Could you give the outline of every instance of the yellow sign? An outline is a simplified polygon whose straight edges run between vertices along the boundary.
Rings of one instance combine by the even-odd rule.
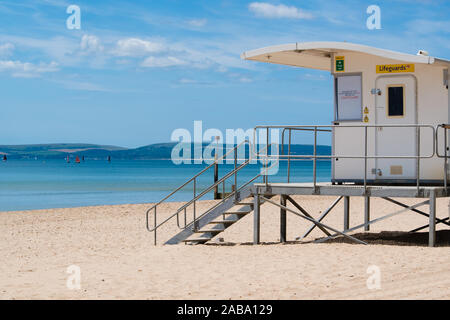
[[[377,65],[376,68],[376,73],[405,73],[414,72],[415,70],[415,65],[413,64],[397,64],[395,65]]]
[[[367,115],[364,117],[364,122],[367,123],[369,122],[369,119]]]
[[[335,59],[335,66],[336,72],[344,72],[345,70],[345,57],[343,56],[336,56]]]
[[[365,107],[364,110],[364,114],[369,114],[369,111],[368,107]]]

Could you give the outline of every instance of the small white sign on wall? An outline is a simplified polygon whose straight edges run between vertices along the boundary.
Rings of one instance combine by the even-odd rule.
[[[336,89],[337,107],[337,120],[362,120],[362,114],[361,75],[350,75],[348,76],[341,76],[337,77]]]

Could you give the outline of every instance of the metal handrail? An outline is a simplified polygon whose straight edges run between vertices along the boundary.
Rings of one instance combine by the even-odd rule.
[[[420,160],[432,158],[436,155],[436,138],[435,140],[436,131],[435,127],[430,125],[406,124],[404,125],[300,125],[284,126],[280,125],[266,126],[255,126],[253,137],[256,146],[256,133],[258,129],[265,129],[267,137],[267,144],[269,139],[269,129],[283,129],[282,138],[282,154],[273,155],[269,155],[267,150],[265,154],[258,153],[254,145],[253,153],[256,158],[273,158],[281,160],[285,157],[288,161],[288,182],[290,182],[290,162],[291,158],[300,158],[304,159],[308,158],[313,160],[313,183],[315,189],[317,181],[316,172],[318,159],[335,159],[339,158],[358,159],[364,159],[364,189],[367,193],[367,159],[416,159],[416,177],[417,191],[419,194],[420,184]],[[367,134],[368,128],[383,128],[415,128],[417,137],[416,144],[417,155],[413,156],[368,156],[368,143]],[[364,128],[364,155],[339,155],[335,154],[329,155],[317,155],[317,133],[325,131],[328,132],[333,132],[335,128]],[[314,131],[314,155],[290,155],[291,143],[291,130],[308,131]],[[429,128],[432,132],[432,141],[433,145],[431,155],[420,155],[420,138],[421,128]],[[284,132],[289,129],[289,138],[288,155],[284,155]]]
[[[244,145],[249,145],[249,152],[251,149],[251,144],[248,140],[244,140],[220,158],[216,159],[211,165],[201,171],[156,204],[146,211],[146,227],[149,232],[154,232],[154,243],[156,246],[157,240],[156,230],[163,225],[176,216],[177,218],[177,225],[179,229],[185,229],[188,227],[193,226],[196,230],[196,224],[199,219],[232,196],[237,197],[238,192],[261,176],[263,174],[260,173],[242,185],[241,187],[237,188],[237,173],[251,162],[252,158],[250,152],[248,158],[239,166],[237,166],[237,150]],[[234,169],[225,175],[220,179],[211,185],[199,194],[196,194],[196,179],[214,165],[217,164],[228,156],[228,155],[234,151]],[[171,215],[163,221],[158,224],[157,221],[157,207],[191,182],[194,182],[194,197],[179,208]],[[223,184],[223,200],[199,216],[197,218],[195,209],[196,202],[208,193],[220,185]],[[234,175],[235,189],[227,197],[225,194],[225,181]],[[187,223],[186,212],[187,208],[193,204],[194,206],[194,214],[192,222]],[[179,214],[184,210],[184,226],[181,228],[179,221]],[[149,214],[153,211],[154,213],[154,223],[153,228],[150,227],[149,220]]]
[[[251,145],[248,140],[244,140],[244,141],[240,143],[232,149],[219,158],[214,160],[215,161],[202,170],[184,183],[169,194],[161,200],[146,211],[146,222],[147,230],[151,232],[153,231],[172,218],[175,214],[173,215],[152,229],[149,228],[149,214],[151,211],[155,211],[155,220],[156,218],[156,211],[157,207],[166,201],[179,191],[185,187],[189,184],[194,181],[195,182],[197,178],[207,171],[209,169],[223,160],[230,154],[235,151],[240,147],[244,145]],[[249,159],[251,156],[249,154]],[[181,211],[179,211],[176,214],[177,214]],[[196,196],[193,197],[196,198]],[[195,189],[194,192],[195,194]]]
[[[441,124],[436,127],[435,137],[436,143],[436,154],[438,158],[444,158],[444,186],[447,190],[448,184],[448,129],[450,129],[450,124]],[[438,136],[439,128],[443,128],[444,130],[444,155],[440,155],[439,152],[439,140]]]

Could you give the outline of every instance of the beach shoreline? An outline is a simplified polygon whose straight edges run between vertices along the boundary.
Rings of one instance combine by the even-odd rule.
[[[145,229],[145,212],[152,204],[139,204],[69,208],[13,212],[0,212],[0,243],[3,262],[0,267],[0,299],[446,299],[450,298],[450,258],[447,244],[431,249],[412,239],[407,239],[405,243],[387,242],[380,244],[363,245],[343,243],[312,244],[314,243],[279,244],[279,208],[266,203],[262,206],[261,221],[261,245],[251,246],[253,228],[252,213],[219,235],[225,242],[214,242],[210,245],[189,246],[185,245],[163,246],[164,241],[177,232],[175,221],[162,227],[158,234],[158,245],[153,247],[153,235]],[[407,231],[427,223],[428,219],[411,211],[373,225],[371,233]],[[296,200],[316,218],[333,201],[333,197],[318,197],[296,196]],[[309,222],[288,214],[287,238],[291,241],[308,229]],[[372,201],[372,219],[396,211],[399,207],[375,197]],[[363,222],[363,198],[352,198],[350,221],[352,227]],[[342,230],[343,209],[341,203],[323,222]],[[72,290],[66,286],[70,275],[67,271],[70,266],[78,266],[80,271],[80,289]],[[380,289],[369,289],[368,283],[374,265],[380,270]],[[162,205],[158,221],[172,213],[182,203],[175,202]],[[443,218],[449,216],[446,199],[437,199],[437,216]],[[198,210],[209,208],[214,200],[198,202]],[[312,240],[322,236],[320,230],[314,230],[307,240]],[[447,232],[448,227],[438,224],[438,246],[440,232]],[[402,199],[407,203],[418,203],[417,199]]]

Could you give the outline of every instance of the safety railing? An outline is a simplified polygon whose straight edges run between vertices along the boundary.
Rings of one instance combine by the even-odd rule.
[[[416,174],[415,178],[417,190],[419,193],[420,185],[420,160],[434,157],[436,153],[436,130],[434,126],[430,125],[422,125],[408,124],[406,125],[301,125],[285,126],[281,125],[265,126],[255,126],[254,131],[253,155],[257,159],[271,159],[288,160],[288,166],[287,181],[290,182],[290,161],[293,159],[309,159],[313,161],[313,185],[315,189],[317,185],[317,161],[321,160],[342,158],[343,159],[364,159],[364,176],[363,181],[365,193],[367,190],[367,172],[369,159],[416,159]],[[416,155],[368,155],[368,128],[411,128],[415,129],[416,139],[415,143]],[[317,155],[317,136],[319,132],[333,132],[337,129],[343,128],[359,128],[364,130],[364,143],[363,154],[353,155],[338,154],[322,155]],[[292,136],[292,131],[309,131],[314,133],[313,155],[294,155],[290,154],[291,150]],[[268,154],[268,147],[264,153],[260,151],[256,150],[256,138],[258,135],[258,130],[265,130],[265,135],[266,143],[269,144],[270,129],[282,130],[282,150],[281,154]],[[430,142],[432,145],[432,152],[428,155],[422,155],[420,150],[421,132],[425,128],[431,129],[431,137]],[[284,138],[286,130],[289,132],[288,151],[287,155],[284,154]],[[264,179],[267,184],[269,178],[268,174]]]
[[[447,188],[448,184],[448,153],[449,149],[448,144],[448,131],[450,128],[450,124],[442,124],[437,126],[436,131],[436,147],[437,145],[436,153],[437,157],[442,158],[444,158],[444,187]],[[444,131],[444,155],[439,154],[439,130],[441,127]]]
[[[262,176],[264,171],[261,172],[238,187],[238,172],[251,163],[252,159],[251,154],[252,147],[250,141],[246,140],[236,146],[219,158],[188,180],[146,211],[146,227],[148,231],[154,233],[154,244],[157,245],[157,231],[160,227],[176,217],[177,227],[180,229],[185,229],[191,226],[196,232],[198,221],[207,214],[226,201],[233,197],[237,200],[237,196],[241,190]],[[229,172],[201,192],[197,193],[197,180],[211,168],[226,159],[230,154],[234,154],[234,166],[233,170]],[[190,184],[193,184],[193,198],[181,206],[172,214],[161,222],[157,223],[157,209],[164,203],[171,200],[173,196],[179,192]],[[212,191],[220,186],[222,184],[222,200],[218,202],[213,206],[200,215],[197,215],[197,208],[196,204],[199,200]],[[245,149],[248,145],[248,158],[244,157],[242,164],[238,165],[238,150],[243,147],[245,155],[247,153]],[[234,188],[227,196],[225,190],[226,180],[234,178]],[[192,220],[188,224],[187,217],[187,209],[192,205]],[[150,213],[153,212],[153,227],[150,227]],[[183,225],[180,225],[180,213],[184,213]]]

